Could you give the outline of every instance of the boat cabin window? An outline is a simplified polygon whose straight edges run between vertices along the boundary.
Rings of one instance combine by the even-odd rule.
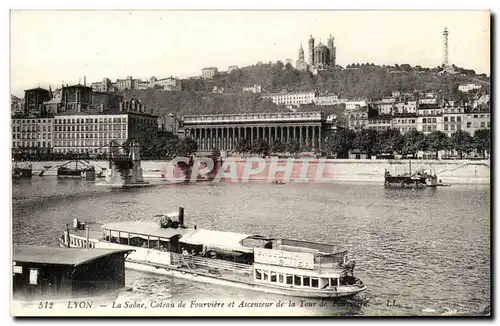
[[[301,286],[301,276],[295,275],[294,276],[294,285],[299,286]]]
[[[153,249],[159,249],[159,239],[156,237],[149,236],[149,243],[148,248]]]
[[[257,280],[261,280],[262,278],[262,274],[261,270],[256,269],[255,272],[255,279]]]
[[[278,275],[278,282],[280,283],[284,283],[284,275],[280,273]]]
[[[159,241],[159,250],[163,251],[167,251],[171,248],[170,247],[169,241],[160,238]]]
[[[269,280],[268,279],[269,274],[268,276],[269,272],[269,271],[263,271],[263,280],[265,281]]]
[[[287,274],[286,277],[286,284],[292,285],[293,283],[293,275]]]
[[[318,278],[311,278],[311,286],[315,288],[318,288],[319,286],[319,282]]]
[[[301,285],[306,286],[310,286],[310,277],[308,276],[303,276],[303,284]]]
[[[270,273],[270,281],[273,282],[277,282],[277,273],[272,271]]]
[[[338,279],[336,278],[330,278],[330,286],[336,286],[340,285],[338,283]]]

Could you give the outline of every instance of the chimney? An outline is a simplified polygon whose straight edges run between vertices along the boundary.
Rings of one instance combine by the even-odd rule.
[[[84,74],[84,86],[86,86],[86,77]]]
[[[81,103],[78,103],[77,106],[77,112],[81,112]]]
[[[101,113],[104,112],[104,104],[100,104],[100,111]]]
[[[119,111],[122,112],[123,110],[123,102],[120,102],[119,105]]]
[[[183,227],[184,227],[184,209],[183,207],[179,207],[179,212],[178,221],[180,226]]]
[[[153,109],[152,107],[151,109],[151,115],[153,115],[154,114]]]

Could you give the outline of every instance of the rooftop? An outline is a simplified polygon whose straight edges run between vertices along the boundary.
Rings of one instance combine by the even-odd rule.
[[[118,108],[109,108],[104,110],[102,113],[99,109],[93,109],[86,111],[63,111],[56,114],[54,115],[57,116],[68,116],[68,115],[72,116],[85,115],[109,115],[132,114],[145,116],[152,117],[157,117],[157,116],[149,113],[127,110],[120,111],[120,109]]]
[[[155,236],[156,237],[169,239],[176,235],[183,235],[193,230],[189,228],[159,228],[159,222],[129,221],[131,222],[114,222],[103,225],[102,228],[109,230],[125,232],[136,234]]]
[[[99,258],[122,252],[126,253],[132,250],[114,249],[90,249],[70,248],[48,247],[33,246],[15,245],[13,251],[13,261],[65,265],[70,265],[75,266],[84,264],[90,262]]]
[[[79,82],[78,84],[67,86],[62,87],[65,88],[87,88],[92,89],[92,87],[80,84]]]
[[[48,92],[49,90],[43,88],[37,87],[35,88],[33,88],[24,90],[25,92],[28,91],[32,91],[39,90]]]

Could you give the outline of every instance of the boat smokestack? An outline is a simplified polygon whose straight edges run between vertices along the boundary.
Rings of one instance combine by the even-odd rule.
[[[183,207],[179,207],[179,212],[178,221],[180,226],[183,227],[184,227],[184,209]]]

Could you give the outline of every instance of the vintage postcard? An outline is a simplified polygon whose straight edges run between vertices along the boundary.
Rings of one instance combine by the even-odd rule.
[[[10,14],[11,184],[11,316],[491,316],[491,129],[490,12],[486,10],[456,11],[180,11],[60,11],[12,10]]]

